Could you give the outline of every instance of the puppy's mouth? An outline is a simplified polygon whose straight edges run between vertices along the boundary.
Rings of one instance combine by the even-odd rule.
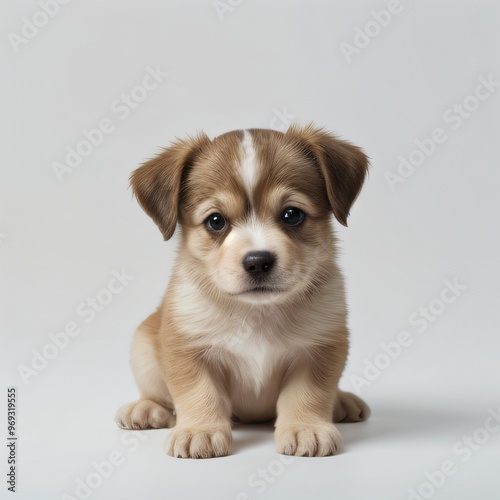
[[[259,285],[248,289],[242,293],[275,293],[284,291],[276,287],[266,286]]]
[[[236,293],[232,293],[233,296],[249,294],[254,294],[256,295],[268,293],[280,293],[285,291],[284,289],[273,286],[259,285],[255,285],[257,286],[252,286],[240,292]]]

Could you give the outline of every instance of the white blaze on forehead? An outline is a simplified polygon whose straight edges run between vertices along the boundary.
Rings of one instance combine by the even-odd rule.
[[[243,237],[245,245],[249,245],[248,250],[268,250],[272,244],[274,231],[265,222],[258,219],[253,209],[250,215],[243,224],[238,224],[231,232],[226,239],[229,244]],[[244,186],[251,203],[252,203],[253,193],[258,180],[258,164],[255,150],[251,134],[248,130],[244,130],[241,146],[242,150],[241,159],[241,175]]]
[[[257,173],[256,156],[252,138],[250,132],[244,129],[244,135],[242,143],[242,151],[241,174],[249,198],[252,199],[252,194],[257,181]]]

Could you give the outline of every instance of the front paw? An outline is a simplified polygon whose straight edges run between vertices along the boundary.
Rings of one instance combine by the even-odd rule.
[[[341,435],[333,423],[325,422],[315,424],[299,423],[277,426],[275,434],[278,453],[289,455],[315,457],[325,456],[337,454],[340,450],[342,442]]]
[[[170,428],[175,425],[176,418],[172,413],[172,411],[151,400],[141,399],[137,401],[123,405],[117,412],[115,419],[119,427],[126,429],[147,429]]]
[[[166,451],[168,455],[178,458],[208,458],[219,457],[228,455],[231,442],[231,428],[228,426],[202,426],[198,427],[175,427],[171,432],[167,439],[166,446]]]

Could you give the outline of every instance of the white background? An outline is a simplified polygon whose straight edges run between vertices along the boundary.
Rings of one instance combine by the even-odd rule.
[[[245,0],[219,17],[211,1],[79,1],[68,3],[15,52],[8,33],[21,34],[24,16],[31,20],[41,8],[35,1],[2,2],[1,31],[2,82],[0,230],[1,282],[1,445],[2,497],[40,500],[76,497],[77,478],[99,480],[91,463],[105,461],[115,451],[124,458],[91,494],[92,499],[346,499],[407,499],[412,488],[428,499],[498,499],[500,432],[479,430],[500,404],[499,265],[499,88],[494,89],[454,130],[457,121],[444,121],[448,111],[473,95],[481,77],[499,82],[500,3],[491,1],[402,1],[389,23],[348,61],[342,50],[388,2]],[[338,227],[351,313],[352,349],[341,387],[359,392],[371,405],[374,416],[364,424],[339,425],[345,441],[345,453],[329,458],[297,458],[285,466],[275,452],[271,426],[236,428],[231,457],[205,461],[172,459],[162,452],[166,430],[127,435],[112,422],[116,408],[137,396],[128,361],[128,346],[135,326],[159,304],[175,256],[176,240],[166,243],[132,197],[128,185],[129,172],[175,138],[205,130],[210,136],[241,127],[281,127],[275,110],[293,115],[298,123],[314,122],[363,147],[372,160],[369,178],[352,212],[348,229]],[[6,490],[6,387],[18,386],[18,493],[14,496]],[[105,117],[116,127],[72,172],[57,180],[52,162],[65,162],[66,146],[74,147]],[[400,155],[407,157],[436,128],[442,128],[447,139],[392,191],[385,177],[387,170],[396,174]],[[24,384],[18,366],[31,367],[34,349],[39,352],[72,320],[82,332]],[[150,65],[170,74],[123,121],[111,104],[140,84]],[[135,278],[91,321],[77,312],[80,304],[106,287],[114,271],[124,270]],[[353,388],[353,376],[363,377],[369,362],[383,363],[381,343],[390,343],[404,330],[414,341],[363,387]],[[438,489],[423,483],[446,461],[454,462],[454,471]],[[450,305],[439,302],[446,279],[467,287]],[[430,304],[441,313],[417,326],[409,317]],[[471,445],[455,444],[466,436],[474,436]]]

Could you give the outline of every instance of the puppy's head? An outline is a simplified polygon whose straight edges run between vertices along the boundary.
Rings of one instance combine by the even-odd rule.
[[[367,157],[356,147],[312,126],[302,128],[292,127],[285,133],[269,130],[256,129],[230,132],[211,140],[204,134],[188,140],[178,141],[157,157],[143,165],[132,174],[131,185],[141,205],[157,224],[166,240],[171,237],[178,221],[182,229],[181,257],[189,259],[190,272],[209,290],[249,302],[263,302],[284,300],[296,293],[304,293],[322,281],[331,261],[333,250],[330,216],[332,212],[340,223],[345,225],[350,209],[362,186],[368,166]]]

